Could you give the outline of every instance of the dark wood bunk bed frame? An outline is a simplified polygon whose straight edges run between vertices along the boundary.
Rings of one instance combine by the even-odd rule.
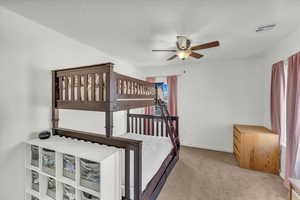
[[[125,150],[125,196],[122,197],[123,200],[130,200],[130,151],[134,152],[133,164],[134,166],[134,200],[155,200],[160,192],[169,175],[179,158],[179,150],[180,148],[178,126],[178,116],[169,116],[167,109],[157,97],[157,89],[155,84],[119,74],[113,71],[113,63],[106,63],[96,65],[56,70],[52,71],[52,129],[53,135],[55,135],[88,141],[95,143],[117,147]],[[135,140],[118,137],[113,136],[113,112],[127,110],[127,132],[146,135],[169,137],[173,145],[173,149],[164,161],[158,171],[147,185],[143,192],[142,189],[142,141]],[[85,132],[67,129],[59,128],[59,109],[68,109],[96,111],[105,112],[105,135]],[[163,112],[161,116],[146,115],[140,114],[131,114],[129,110],[135,108],[149,107],[156,104],[160,105]]]

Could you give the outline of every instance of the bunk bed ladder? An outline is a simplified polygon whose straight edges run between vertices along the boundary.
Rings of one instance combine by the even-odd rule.
[[[166,126],[166,130],[169,135],[170,138],[174,148],[176,155],[178,154],[178,147],[177,142],[178,144],[178,139],[175,134],[175,129],[172,121],[168,120],[169,117],[170,119],[170,115],[165,102],[160,99],[158,99],[157,102],[160,108],[161,112],[162,119],[165,121]]]

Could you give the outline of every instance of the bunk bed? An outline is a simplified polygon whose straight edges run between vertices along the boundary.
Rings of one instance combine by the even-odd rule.
[[[180,146],[178,128],[178,116],[170,116],[164,103],[158,99],[156,84],[122,75],[113,71],[113,63],[103,63],[103,64],[56,70],[52,71],[52,129],[53,135],[72,138],[115,147],[123,149],[124,167],[124,181],[123,179],[124,191],[123,200],[155,200],[160,192],[167,179],[168,176],[178,160]],[[105,112],[105,134],[97,134],[67,129],[59,128],[59,109],[66,109],[96,111]],[[113,135],[113,112],[127,110],[127,134],[118,137]],[[157,116],[140,114],[131,114],[129,109],[153,106],[158,104],[161,109],[161,116]],[[146,161],[155,159],[155,168],[151,168],[152,164]],[[156,151],[149,151],[150,148]],[[155,158],[151,154],[157,155]]]

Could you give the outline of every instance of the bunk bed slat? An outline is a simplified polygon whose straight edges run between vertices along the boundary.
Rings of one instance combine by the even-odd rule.
[[[100,73],[99,76],[99,86],[98,84],[99,90],[99,101],[104,101],[103,96],[103,90],[104,92],[103,88],[104,89],[103,77],[103,73]]]
[[[142,118],[139,118],[139,134],[142,134]]]
[[[68,77],[64,77],[65,86],[64,91],[65,89],[65,101],[68,101],[69,99],[69,81]]]
[[[133,95],[134,95],[134,89],[133,91],[134,86],[134,82],[132,81],[130,81],[130,94]]]
[[[158,130],[159,126],[159,121],[160,120],[156,119],[156,136],[159,136],[159,128]]]
[[[70,100],[73,101],[74,101],[74,87],[75,89],[74,85],[75,79],[74,81],[75,77],[73,76],[71,76],[71,81],[70,85],[71,89],[70,96],[71,97]]]
[[[131,93],[131,82],[129,81],[127,81],[127,94],[130,95]]]
[[[132,95],[133,95],[133,90],[132,89],[133,87],[132,86],[133,82],[129,80],[128,83],[129,81],[129,93],[127,94]]]
[[[94,102],[95,100],[95,74],[93,73],[94,74],[90,74],[91,78],[91,101]]]
[[[167,125],[168,126],[166,122],[165,124],[165,131],[166,137],[169,137],[168,129]]]
[[[77,101],[80,102],[81,100],[81,76],[77,75]]]
[[[133,125],[134,117],[131,117],[131,133],[134,133],[134,126]]]
[[[147,135],[150,135],[150,119],[148,117],[147,122]]]
[[[123,88],[124,84],[124,80],[120,80],[120,87],[121,93],[119,94],[123,95],[124,93],[124,86]]]
[[[59,77],[59,89],[58,87],[59,91],[59,100],[61,100],[62,102],[63,98],[63,85],[62,81],[63,77]]]
[[[143,117],[143,130],[144,128],[143,133],[145,136],[146,134],[146,118]]]
[[[84,101],[88,101],[88,74],[83,76],[84,78]]]
[[[135,116],[135,133],[137,133],[137,118]]]
[[[151,132],[151,135],[154,136],[154,118],[152,118],[151,121],[152,121],[152,125],[151,130],[152,128]]]

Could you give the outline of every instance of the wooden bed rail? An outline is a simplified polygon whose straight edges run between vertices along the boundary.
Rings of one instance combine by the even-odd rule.
[[[165,137],[169,137],[168,128],[167,130],[167,125],[163,119],[162,116],[158,116],[141,114],[132,114],[128,112],[127,115],[127,132],[145,135],[158,136]],[[179,125],[178,120],[178,116],[170,116],[166,118],[168,120],[172,123],[173,123],[175,130],[175,137],[179,137],[178,131]]]
[[[55,94],[54,92],[56,108],[67,109],[73,109],[110,112],[154,105],[154,100],[156,95],[155,84],[119,74],[113,71],[113,63],[105,63],[97,65],[65,69],[55,70],[53,71],[55,78],[54,77]]]
[[[125,197],[123,197],[123,200],[130,200],[130,151],[134,151],[134,200],[141,200],[142,196],[142,141],[135,140],[117,137],[107,137],[103,135],[98,134],[72,130],[68,129],[56,128],[52,128],[53,135],[56,135],[86,141],[103,145],[113,146],[118,148],[125,149]]]
[[[114,75],[117,81],[117,99],[138,99],[142,98],[149,99],[154,99],[155,97],[155,85],[156,84],[145,81],[116,73],[114,73]]]
[[[110,99],[110,83],[109,85],[110,78],[110,74],[112,70],[112,63],[106,63],[98,65],[73,68],[57,70],[53,71],[55,76],[55,94],[56,106],[57,108],[68,109],[90,110],[101,111],[105,111],[109,107],[108,103]]]

